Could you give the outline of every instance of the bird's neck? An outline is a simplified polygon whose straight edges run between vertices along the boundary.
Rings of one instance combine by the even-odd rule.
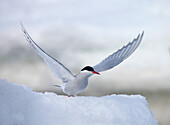
[[[83,78],[87,78],[91,76],[91,73],[89,72],[80,72],[75,76]]]

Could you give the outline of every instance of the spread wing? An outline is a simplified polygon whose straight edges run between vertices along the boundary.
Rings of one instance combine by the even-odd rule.
[[[108,70],[116,66],[122,62],[124,60],[130,56],[136,49],[139,45],[143,37],[144,32],[141,33],[143,34],[139,34],[138,37],[131,42],[130,42],[125,46],[124,46],[120,49],[106,58],[98,64],[93,67],[95,71],[100,72]]]
[[[58,61],[49,55],[36,44],[32,39],[22,24],[21,23],[22,31],[24,32],[26,39],[30,44],[33,48],[37,54],[41,56],[47,64],[50,69],[54,74],[57,78],[61,79],[63,83],[66,83],[74,79],[75,76],[62,64]]]

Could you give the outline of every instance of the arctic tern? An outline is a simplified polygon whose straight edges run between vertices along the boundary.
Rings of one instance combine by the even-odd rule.
[[[94,74],[100,75],[99,72],[105,71],[110,69],[118,65],[119,64],[131,55],[136,49],[139,45],[143,37],[144,32],[141,33],[143,34],[139,34],[132,42],[130,42],[125,46],[123,46],[123,47],[112,54],[96,65],[94,66],[87,66],[82,69],[81,70],[80,72],[75,75],[72,74],[70,70],[65,67],[64,65],[54,58],[48,54],[35,43],[26,30],[22,24],[21,23],[22,31],[24,32],[26,39],[30,44],[38,55],[42,57],[47,64],[51,71],[53,72],[55,76],[61,80],[62,80],[63,84],[61,85],[54,85],[61,88],[65,94],[66,93],[70,98],[70,95],[76,96],[78,94],[83,91],[87,87],[88,83],[88,78],[92,76]]]

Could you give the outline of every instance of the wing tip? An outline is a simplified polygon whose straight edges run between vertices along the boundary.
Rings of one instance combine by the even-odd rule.
[[[139,42],[140,44],[142,40],[144,35],[144,29],[140,35]]]
[[[24,33],[24,35],[26,31],[24,26],[21,20],[20,23],[21,29]]]
[[[142,39],[145,32],[143,29],[141,36]]]

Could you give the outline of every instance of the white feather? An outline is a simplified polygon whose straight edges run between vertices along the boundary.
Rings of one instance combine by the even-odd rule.
[[[98,64],[94,66],[93,67],[95,71],[100,72],[108,70],[116,66],[122,62],[124,60],[130,56],[136,49],[139,45],[143,37],[144,32],[142,32],[141,36],[139,33],[138,37],[131,42],[130,42],[125,46],[124,46],[120,49],[111,55],[106,58]]]
[[[56,77],[62,80],[63,83],[66,83],[62,85],[53,85],[61,88],[63,91],[65,93],[69,95],[76,95],[83,91],[87,86],[88,84],[88,78],[94,74],[90,71],[81,71],[75,76],[62,64],[58,61],[49,55],[43,50],[35,43],[27,32],[22,24],[21,23],[22,31],[23,31],[28,42],[29,42],[36,52],[36,53],[42,57]],[[140,35],[139,33],[138,37],[131,42],[125,46],[124,46],[116,52],[109,56],[98,64],[93,67],[96,72],[100,72],[111,69],[112,68],[120,63],[131,55],[136,49],[139,45],[142,39],[144,32]]]
[[[54,74],[57,78],[61,79],[63,83],[67,83],[73,80],[75,77],[65,66],[55,59],[49,55],[36,44],[32,39],[22,24],[21,23],[22,30],[24,33],[27,40],[31,45],[33,47],[37,54],[41,56],[47,64],[50,69]]]

